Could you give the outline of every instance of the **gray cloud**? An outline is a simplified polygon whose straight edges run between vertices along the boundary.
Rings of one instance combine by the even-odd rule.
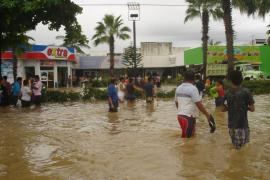
[[[141,20],[137,22],[137,44],[143,41],[170,41],[174,42],[174,45],[181,46],[189,46],[193,47],[201,45],[201,23],[200,19],[195,19],[185,24],[184,25],[184,20],[186,7],[157,7],[141,6]],[[104,15],[107,14],[121,15],[126,25],[132,28],[132,22],[128,21],[128,10],[127,6],[83,6],[83,14],[78,16],[78,20],[82,27],[83,31],[90,40],[93,35],[96,22],[101,21]],[[236,32],[236,44],[250,43],[252,37],[259,38],[265,38],[266,27],[270,22],[269,15],[264,20],[259,18],[254,18],[241,15],[238,11],[234,10],[233,12],[234,28]],[[37,27],[36,31],[32,31],[28,34],[35,39],[37,44],[59,44],[60,42],[55,40],[55,35],[64,34],[63,29],[59,32],[49,32],[46,27],[41,25]],[[215,22],[211,19],[209,36],[216,41],[225,42],[224,28],[223,21]],[[168,0],[164,2],[164,0],[139,0],[138,2],[143,3],[166,4],[185,4],[185,0]],[[90,1],[84,0],[73,1],[80,4],[93,3],[112,3],[112,0],[94,0]],[[132,39],[127,41],[116,41],[116,51],[122,51],[123,48],[131,43]],[[108,45],[103,45],[95,48],[91,42],[90,44],[93,50],[108,50]],[[121,0],[117,1],[113,1],[113,3],[122,3],[126,4],[127,0]]]

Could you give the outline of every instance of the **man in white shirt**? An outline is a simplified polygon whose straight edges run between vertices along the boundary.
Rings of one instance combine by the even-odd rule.
[[[199,94],[198,89],[193,85],[194,83],[195,76],[194,72],[190,71],[186,71],[184,75],[184,81],[181,85],[177,87],[175,95],[175,103],[178,110],[178,121],[182,130],[182,138],[189,138],[193,136],[195,132],[196,118],[198,114],[198,109],[205,115],[208,121],[211,128],[210,131],[212,134],[215,130],[215,123],[213,118],[207,111],[204,107],[202,103],[202,99],[200,95]]]

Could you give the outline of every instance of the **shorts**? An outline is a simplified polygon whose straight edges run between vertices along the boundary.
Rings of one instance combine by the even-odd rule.
[[[182,130],[182,138],[188,138],[192,137],[195,133],[196,118],[186,116],[182,115],[178,115],[178,121],[180,126]]]
[[[234,128],[230,128],[229,130],[229,134],[231,138],[233,144],[236,149],[239,149],[247,143],[249,142],[250,133],[249,128],[240,128],[236,129]]]
[[[153,103],[154,99],[153,97],[149,96],[150,97],[146,97],[146,103]]]

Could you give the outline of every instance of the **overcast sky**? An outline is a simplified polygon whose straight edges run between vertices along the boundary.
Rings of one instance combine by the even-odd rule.
[[[141,5],[140,11],[141,19],[136,23],[137,39],[138,46],[142,42],[173,42],[174,46],[179,47],[196,47],[201,45],[201,23],[200,19],[195,19],[185,24],[184,22],[186,6],[172,6],[166,7],[162,6],[145,6]],[[128,6],[93,6],[89,5],[87,6],[83,6],[83,13],[77,16],[78,20],[82,27],[83,32],[90,40],[91,51],[108,51],[108,45],[103,45],[96,47],[93,46],[91,39],[94,33],[94,29],[99,21],[101,21],[105,14],[112,14],[116,16],[121,15],[124,21],[124,23],[132,29],[132,22],[128,20]],[[245,15],[241,15],[237,10],[233,10],[233,14],[234,28],[236,32],[236,44],[249,44],[252,38],[265,38],[267,37],[265,33],[267,29],[266,27],[270,22],[269,14],[266,16],[265,20],[257,17],[248,17]],[[58,35],[64,35],[64,31],[60,30],[59,32],[49,31],[46,26],[40,25],[35,29],[37,30],[27,33],[35,39],[34,44],[42,44],[46,45],[51,44],[59,45],[62,41],[56,41],[55,38]],[[225,43],[224,26],[222,21],[214,22],[216,21],[211,20],[210,25],[210,31],[209,35],[211,39]],[[127,4],[128,0],[72,0],[78,4]],[[137,0],[136,2],[143,4],[178,4],[182,5],[186,4],[184,0]],[[116,45],[116,51],[121,52],[123,48],[129,45],[132,41],[132,39],[125,41],[117,40]]]

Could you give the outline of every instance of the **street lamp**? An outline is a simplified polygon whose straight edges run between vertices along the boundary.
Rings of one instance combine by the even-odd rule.
[[[128,17],[130,21],[133,21],[133,35],[134,51],[134,55],[133,59],[135,63],[136,61],[136,21],[139,21],[140,19],[140,7],[139,3],[135,2],[128,2]]]

